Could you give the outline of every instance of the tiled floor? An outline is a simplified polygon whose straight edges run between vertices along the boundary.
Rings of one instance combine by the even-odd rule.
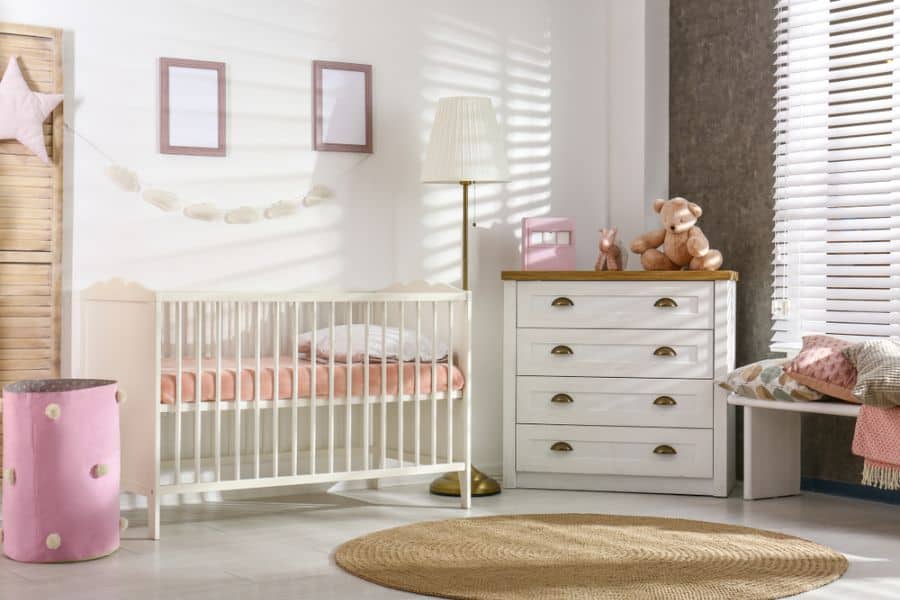
[[[87,563],[52,565],[28,565],[0,558],[0,599],[11,600],[201,599],[328,599],[411,598],[415,596],[375,586],[345,573],[335,565],[330,555],[339,543],[368,532],[413,522],[465,516],[453,500],[431,496],[420,485],[341,494],[322,494],[165,508],[161,542],[144,541],[143,512],[128,514],[132,524],[119,552],[107,558]],[[734,523],[780,531],[824,543],[846,554],[850,560],[849,572],[839,581],[802,598],[875,600],[900,598],[900,507],[813,494],[797,497],[746,503],[737,497],[727,499],[631,494],[508,490],[499,496],[476,500],[471,515],[554,512],[592,512],[670,516]]]

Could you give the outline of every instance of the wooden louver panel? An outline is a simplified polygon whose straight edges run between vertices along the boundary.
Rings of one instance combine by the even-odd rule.
[[[61,105],[44,124],[44,142],[52,164],[46,165],[16,140],[0,140],[0,386],[19,380],[59,376],[60,364],[60,314],[63,115]],[[0,77],[5,70],[10,57],[16,56],[22,73],[32,90],[44,93],[61,93],[63,89],[61,32],[55,29],[0,23]]]

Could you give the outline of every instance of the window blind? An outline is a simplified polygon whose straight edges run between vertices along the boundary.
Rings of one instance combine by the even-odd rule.
[[[778,0],[775,10],[775,205],[773,275],[773,345],[795,344],[806,333],[827,333],[851,339],[900,335],[900,86],[897,40],[900,36],[900,0]]]

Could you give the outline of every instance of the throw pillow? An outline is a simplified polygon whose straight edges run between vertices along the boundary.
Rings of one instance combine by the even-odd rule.
[[[841,352],[854,344],[826,335],[803,336],[803,346],[801,352],[785,366],[785,372],[799,382],[823,394],[854,403],[860,403],[859,399],[854,396],[853,391],[857,378],[857,371],[853,364]]]
[[[784,367],[788,359],[780,358],[765,360],[743,366],[731,372],[719,385],[725,389],[746,397],[767,400],[796,401],[814,401],[822,398],[822,394],[798,382],[784,372]]]
[[[883,408],[900,406],[900,341],[889,339],[867,341],[847,348],[842,352],[855,366],[858,372],[857,382],[853,390],[854,395],[867,405]]]

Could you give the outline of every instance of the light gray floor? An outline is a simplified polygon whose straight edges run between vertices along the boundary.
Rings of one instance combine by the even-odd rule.
[[[163,508],[162,541],[156,542],[141,539],[145,532],[142,512],[127,514],[132,523],[119,552],[110,557],[87,563],[52,565],[28,565],[0,558],[0,598],[5,600],[201,599],[330,599],[411,598],[415,596],[382,588],[348,575],[335,565],[330,555],[339,544],[361,534],[413,522],[466,516],[451,499],[430,496],[422,485],[340,494],[319,494]],[[735,496],[727,500],[699,497],[606,493],[509,490],[498,496],[476,500],[471,515],[555,512],[592,512],[679,517],[733,523],[780,531],[829,545],[848,556],[851,566],[843,579],[802,598],[879,600],[900,598],[900,507],[813,494],[791,498],[746,502]]]

